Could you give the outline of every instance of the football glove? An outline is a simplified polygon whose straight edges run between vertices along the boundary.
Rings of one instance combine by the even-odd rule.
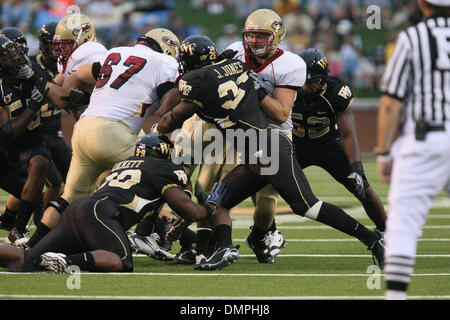
[[[234,57],[238,51],[231,49],[229,49],[224,51],[218,55],[217,60],[230,59],[234,58]]]
[[[27,107],[35,112],[39,111],[43,103],[43,101],[49,90],[49,88],[46,89],[46,85],[47,81],[46,80],[42,78],[38,78],[31,93],[31,99]]]
[[[178,217],[175,221],[171,223],[169,228],[165,236],[166,240],[170,242],[174,242],[180,239],[183,233],[189,226],[192,222],[186,220],[180,217]]]
[[[75,88],[71,90],[68,96],[62,96],[61,99],[68,102],[68,105],[75,106],[84,106],[89,104],[90,100],[90,94],[84,91]]]
[[[352,162],[352,166],[353,170],[347,177],[352,183],[353,184],[355,196],[361,201],[365,199],[366,198],[366,194],[364,184],[364,183],[365,176],[361,161],[357,161],[353,163]]]

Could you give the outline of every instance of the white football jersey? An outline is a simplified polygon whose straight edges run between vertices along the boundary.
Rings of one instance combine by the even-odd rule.
[[[70,74],[78,69],[81,65],[97,62],[103,62],[105,57],[107,50],[103,45],[97,42],[86,42],[76,48],[68,59],[66,65],[66,67],[63,71],[63,65],[58,62],[58,72],[63,72],[64,79],[68,78]]]
[[[157,52],[143,45],[138,44],[133,47],[121,47],[110,49],[107,53],[95,87],[90,98],[90,102],[88,107],[81,116],[88,118],[101,117],[116,121],[120,121],[127,125],[136,135],[150,114],[152,105],[160,102],[157,92],[158,87],[167,83],[174,83],[178,75],[178,63],[173,57]]]
[[[252,67],[249,60],[249,56],[245,54],[245,51],[241,40],[230,45],[227,49],[232,49],[238,51],[234,58],[245,62],[248,68],[258,73],[258,79],[260,83],[268,92],[272,97],[275,87],[281,87],[290,88],[296,90],[303,86],[306,80],[306,64],[301,57],[289,51],[284,51],[279,48],[280,54],[279,55],[257,68]],[[290,116],[287,121],[279,125],[273,122],[269,119],[270,122],[282,132],[286,134],[290,134],[292,129],[292,122]]]

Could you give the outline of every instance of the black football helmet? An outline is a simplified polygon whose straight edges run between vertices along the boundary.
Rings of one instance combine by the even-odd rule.
[[[39,49],[42,54],[48,58],[56,61],[58,57],[53,54],[53,39],[58,22],[54,21],[56,22],[50,22],[48,23],[43,25],[40,29],[38,34],[39,44]]]
[[[329,64],[327,59],[323,52],[317,49],[311,48],[301,51],[299,55],[305,62],[307,67],[307,72],[305,85],[298,92],[303,95],[313,95],[318,94],[323,91],[326,87],[327,79],[329,75]]]
[[[15,77],[19,72],[21,67],[24,63],[24,57],[23,52],[15,42],[4,36],[0,36],[0,76],[9,76]]]
[[[216,47],[214,43],[209,37],[205,36],[197,35],[193,35],[195,36],[190,36],[183,40],[181,44],[180,49],[177,55],[178,60],[181,68],[180,73],[186,73],[212,63],[217,59],[217,52]]]
[[[171,160],[172,153],[174,146],[168,137],[162,134],[147,134],[138,140],[135,150],[135,156],[141,157],[145,157],[149,156],[164,159]]]
[[[19,48],[23,51],[23,55],[27,55],[29,50],[26,39],[24,34],[19,28],[13,27],[6,27],[0,30],[0,36],[4,36],[8,38],[17,44]]]

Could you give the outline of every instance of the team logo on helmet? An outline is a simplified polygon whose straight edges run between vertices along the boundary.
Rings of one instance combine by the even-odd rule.
[[[72,32],[73,35],[76,36],[80,35],[87,33],[91,30],[91,24],[89,23],[84,23],[79,26],[74,28]]]
[[[284,26],[284,23],[280,20],[276,20],[272,22],[271,26],[275,31],[276,32],[281,28],[285,27]]]

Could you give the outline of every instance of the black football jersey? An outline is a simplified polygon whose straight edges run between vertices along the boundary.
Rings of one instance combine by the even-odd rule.
[[[42,132],[48,134],[57,134],[57,132],[61,130],[61,117],[62,109],[55,106],[53,103],[49,102],[49,103],[42,106],[40,114],[41,120]],[[37,54],[39,55],[30,57],[30,60],[35,62],[40,65],[42,69],[46,71],[47,75],[47,81],[51,82],[58,74],[57,70],[53,70],[49,68],[43,63],[42,58],[42,54]]]
[[[93,195],[97,197],[106,197],[118,205],[123,226],[126,230],[137,223],[148,213],[159,207],[163,202],[163,194],[166,189],[170,187],[178,187],[184,190],[187,184],[188,178],[182,167],[169,160],[150,157],[137,157],[133,156],[119,162],[112,168],[112,172],[106,179],[104,183]]]
[[[194,70],[182,76],[178,84],[182,100],[192,102],[199,106],[198,116],[206,121],[215,124],[219,129],[238,128],[246,129],[250,128],[265,129],[268,125],[268,121],[266,116],[260,107],[252,79],[248,75],[248,69],[244,62],[233,59],[219,61],[219,62]]]
[[[12,84],[0,79],[0,108],[6,109],[8,111],[11,120],[19,116],[23,113],[31,99],[31,92],[33,88],[33,85],[23,81],[18,82],[17,84]],[[13,142],[5,142],[5,146],[9,146],[8,149],[13,148],[16,150],[21,150],[25,148],[39,144],[43,141],[40,123],[40,116],[38,112],[22,135]],[[32,67],[34,71],[42,77],[46,77],[46,72],[36,63],[32,62]]]
[[[312,97],[305,97],[298,94],[291,114],[293,126],[292,130],[294,143],[297,145],[306,144],[313,144],[331,140],[339,136],[336,120],[336,114],[343,112],[349,108],[353,100],[353,95],[351,89],[339,79],[335,77],[328,77],[326,90],[319,95]]]

